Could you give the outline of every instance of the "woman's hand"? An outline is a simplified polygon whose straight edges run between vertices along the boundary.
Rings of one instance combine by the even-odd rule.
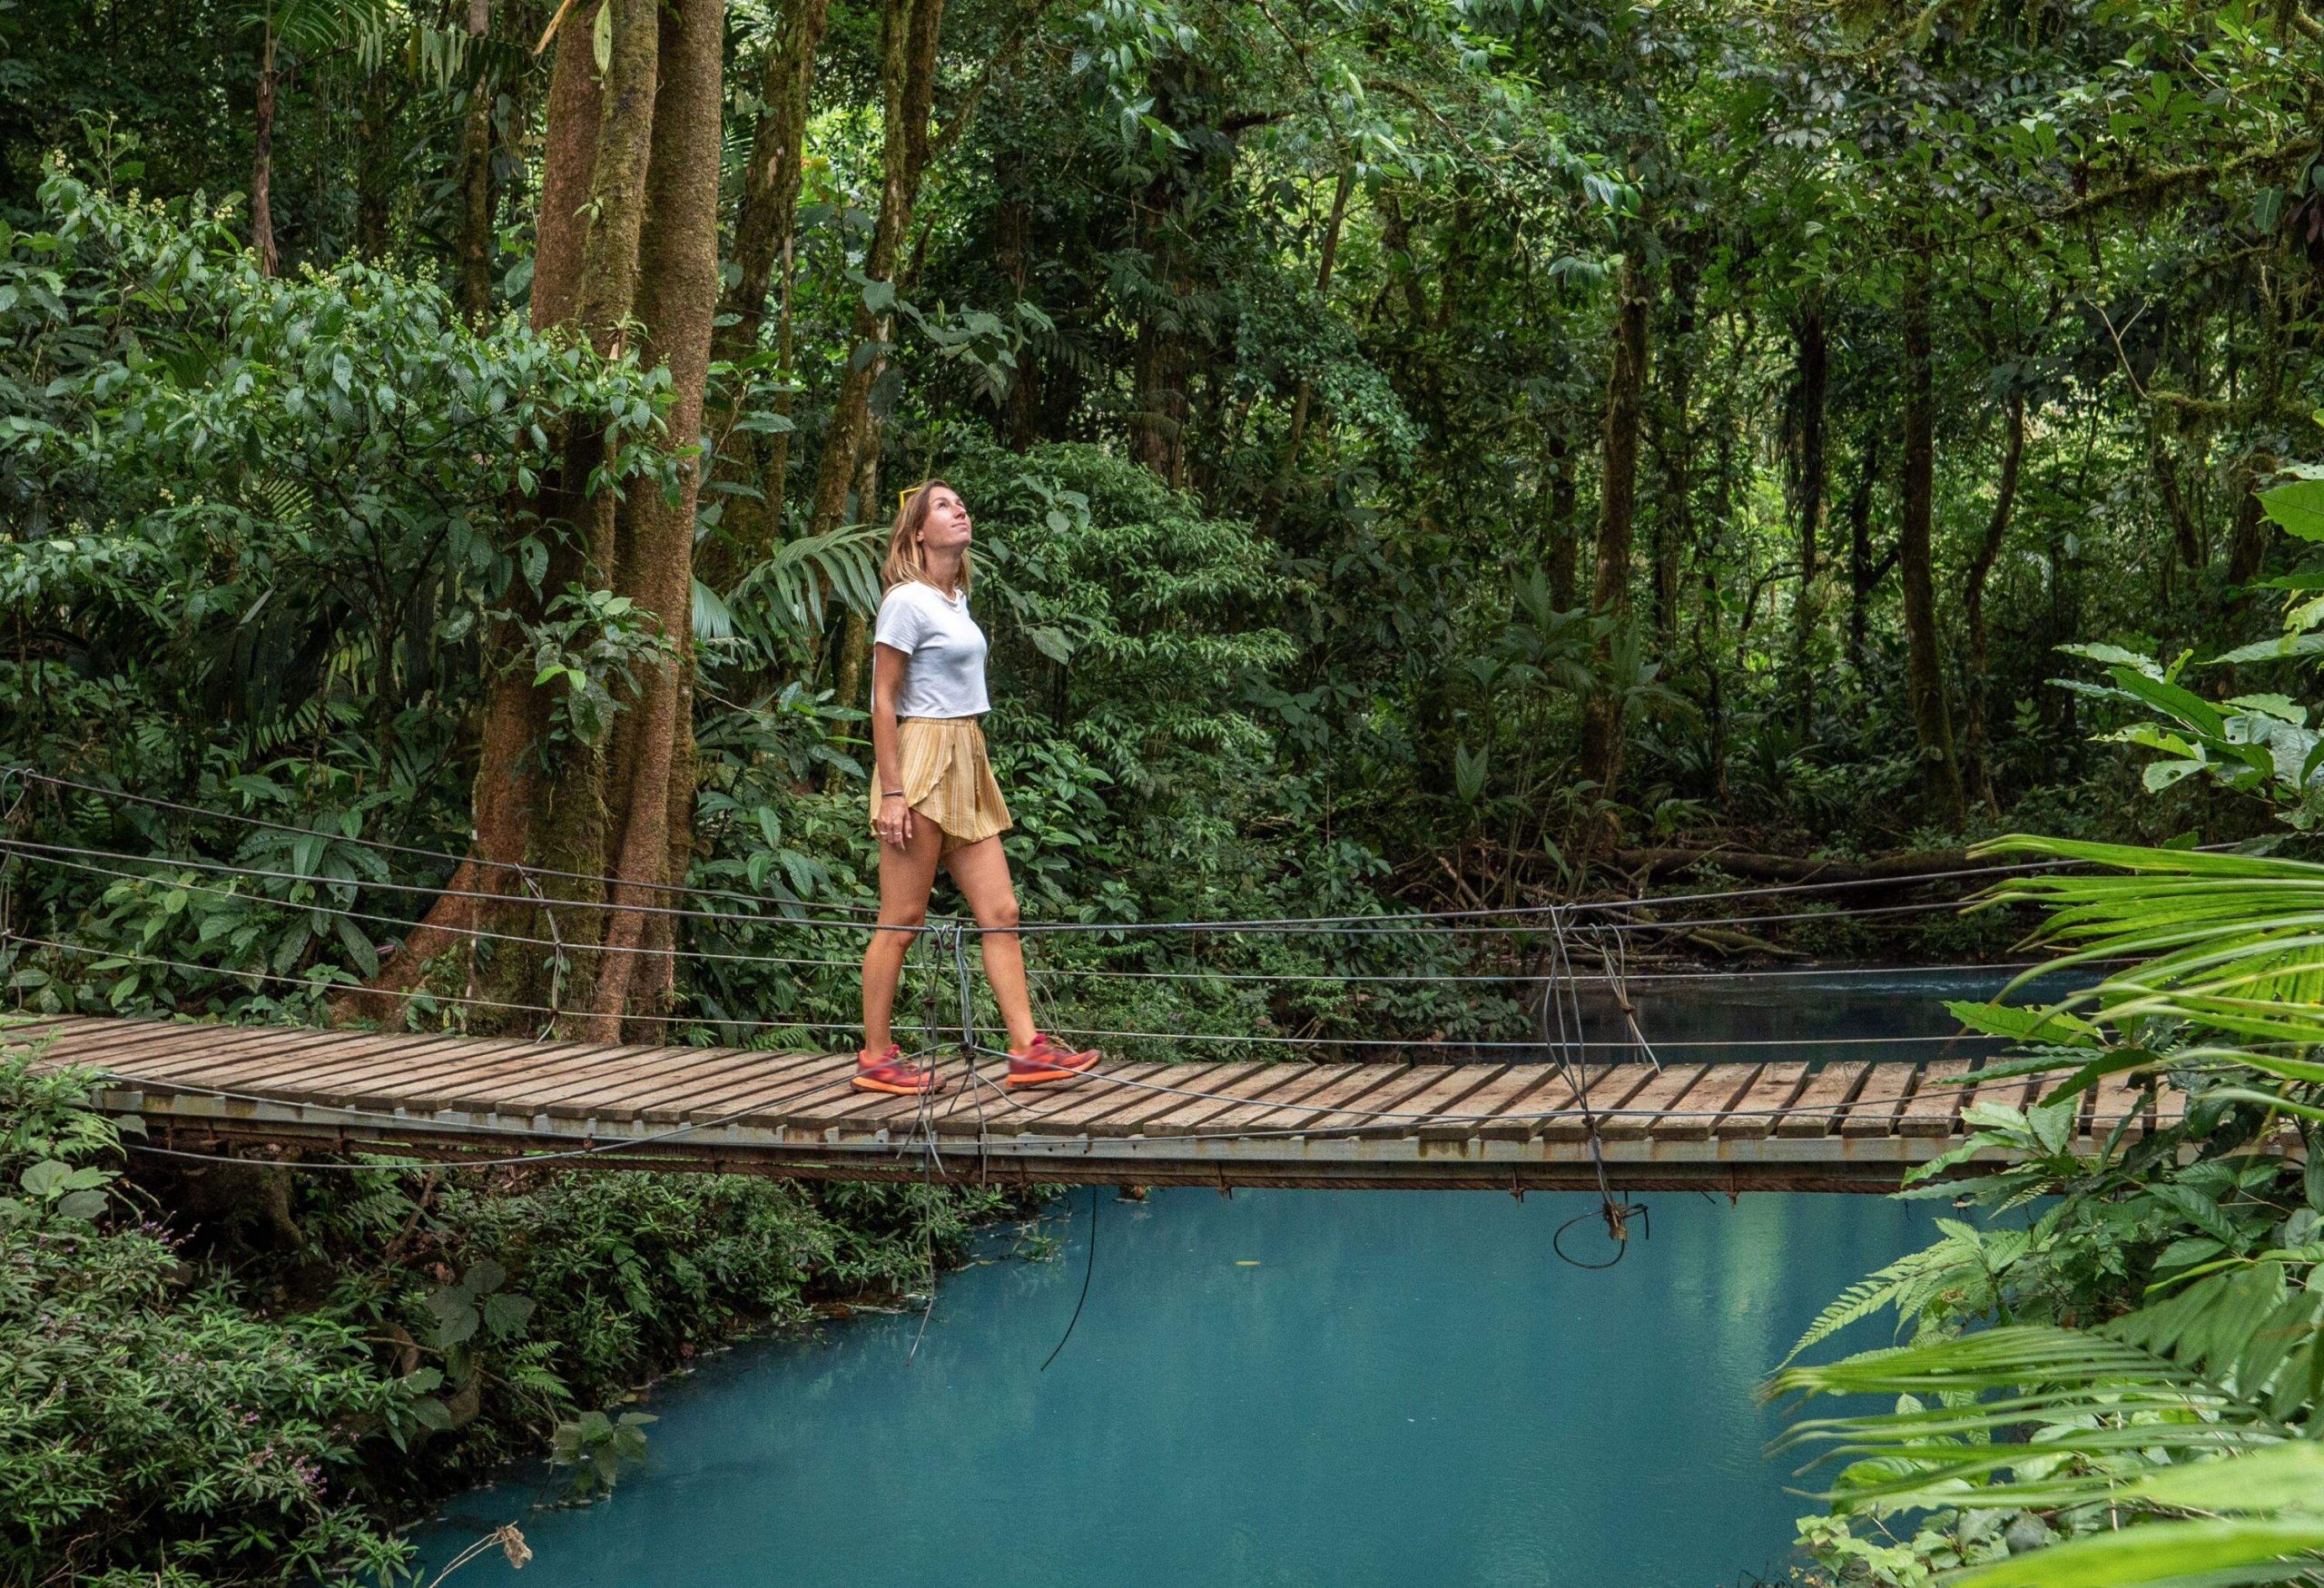
[[[901,794],[889,794],[882,798],[878,814],[872,824],[874,831],[883,842],[900,846],[909,843],[914,832],[914,814]]]

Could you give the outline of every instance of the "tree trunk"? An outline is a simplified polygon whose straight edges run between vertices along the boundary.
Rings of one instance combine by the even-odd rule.
[[[2150,471],[2172,532],[2172,543],[2178,564],[2191,574],[2200,575],[2208,560],[2201,527],[2187,498],[2177,461],[2173,459],[2162,426],[2160,408],[2151,404],[2146,426]]]
[[[484,64],[490,18],[490,0],[468,0],[467,29],[476,64],[470,79],[459,156],[458,182],[460,198],[460,221],[456,248],[459,302],[469,325],[481,327],[491,315],[495,207],[492,170],[494,81]]]
[[[871,284],[856,300],[850,357],[842,376],[823,436],[809,533],[825,534],[842,524],[866,424],[872,385],[885,368],[885,350],[892,336],[898,262],[911,223],[930,143],[929,124],[944,0],[886,0],[882,9],[881,78],[884,110],[882,187],[873,237],[862,271]]]
[[[438,958],[458,951],[466,962],[468,991],[502,1001],[564,1003],[564,977],[533,945],[496,944],[484,952],[470,933],[481,930],[533,937],[552,935],[536,899],[575,900],[581,905],[556,917],[556,932],[596,931],[601,890],[588,882],[548,877],[531,883],[521,869],[534,857],[537,816],[548,799],[537,747],[548,732],[547,694],[533,686],[524,636],[525,625],[542,616],[543,598],[518,578],[505,595],[510,616],[497,626],[486,650],[491,676],[480,716],[478,763],[472,786],[472,851],[424,916],[364,991],[334,1001],[335,1016],[384,1021],[399,1018],[403,1004],[393,994],[417,986]],[[558,32],[547,98],[529,323],[538,332],[567,326],[576,318],[587,212],[604,107],[590,42],[595,5],[569,14]],[[584,576],[577,532],[588,511],[580,477],[562,469],[543,481],[536,512],[546,526],[566,526],[576,538],[554,547],[543,590],[552,594]],[[528,1023],[513,1012],[481,1013],[470,1029],[512,1029]]]
[[[399,106],[391,90],[388,66],[364,74],[357,129],[355,253],[370,263],[384,263],[389,250],[393,186],[399,175],[389,143]]]
[[[522,664],[523,618],[537,610],[521,586],[510,604],[519,611],[496,637],[497,675],[487,703],[475,798],[476,850],[454,883],[498,893],[506,902],[468,919],[562,945],[554,961],[539,946],[497,943],[470,955],[469,984],[486,997],[554,1008],[567,1035],[616,1041],[635,1014],[639,1036],[658,1036],[674,979],[672,917],[649,912],[683,876],[690,852],[693,793],[691,601],[696,471],[684,469],[675,504],[655,490],[632,490],[615,510],[582,498],[595,441],[573,438],[558,479],[544,487],[544,517],[566,518],[581,532],[555,556],[547,583],[552,595],[574,579],[630,597],[670,641],[670,655],[639,660],[607,743],[593,747],[545,744],[547,701]],[[667,421],[673,444],[688,446],[699,436],[716,297],[723,0],[686,0],[657,15],[657,0],[613,0],[614,57],[601,92],[594,80],[589,17],[571,16],[561,31],[550,97],[532,312],[542,330],[569,323],[604,349],[634,333],[641,360],[667,368],[673,396]],[[447,898],[382,974],[382,985],[405,984],[460,921]]]
[[[1619,782],[1622,763],[1625,695],[1631,680],[1615,678],[1611,674],[1619,632],[1628,623],[1641,416],[1649,372],[1649,322],[1652,295],[1645,274],[1643,227],[1624,250],[1601,432],[1601,485],[1591,610],[1610,626],[1592,646],[1597,683],[1584,705],[1580,771],[1600,801],[1610,800]],[[1619,835],[1619,824],[1610,811],[1592,826],[1590,853],[1609,847]]]
[[[621,350],[638,292],[640,237],[647,213],[646,183],[653,140],[660,36],[655,0],[604,0],[613,10],[611,58],[604,81],[573,316],[601,353],[613,355]]]
[[[1906,281],[1904,308],[1905,372],[1904,440],[1899,560],[1907,655],[1906,681],[1928,794],[1956,829],[1965,817],[1964,789],[1952,736],[1935,604],[1932,542],[1934,481],[1934,397],[1927,252],[1923,249],[1913,261]]]
[[[1354,182],[1354,167],[1344,163],[1338,173],[1334,200],[1320,252],[1315,291],[1319,305],[1326,304]],[[1311,402],[1311,382],[1304,374],[1298,384],[1288,431],[1286,452],[1286,472],[1296,466],[1309,417]]]
[[[2009,398],[2002,461],[1993,511],[1966,571],[1963,597],[1969,646],[1965,705],[1965,755],[1970,784],[1992,812],[2000,814],[1989,762],[1990,694],[1988,634],[1984,600],[1989,577],[2001,551],[2011,519],[2018,487],[2026,435],[2026,402],[2023,390],[2013,390]]]
[[[779,387],[772,409],[786,423],[793,413],[791,303],[797,205],[803,179],[803,137],[817,58],[827,21],[830,0],[785,0],[775,44],[763,68],[758,90],[763,108],[755,122],[735,226],[736,284],[720,309],[725,322],[716,332],[716,358],[738,362],[759,351],[770,291],[780,292],[775,368]],[[788,470],[789,432],[742,435],[732,438],[715,461],[716,478],[755,486],[757,496],[734,495],[725,498],[721,537],[704,545],[704,579],[722,590],[766,558],[779,536]],[[718,429],[726,430],[736,417],[731,411],[719,417]]]
[[[1660,365],[1666,382],[1665,401],[1657,418],[1659,449],[1663,469],[1661,499],[1653,518],[1651,561],[1653,609],[1658,656],[1669,657],[1677,644],[1682,560],[1694,540],[1693,501],[1693,368],[1697,323],[1694,263],[1685,251],[1673,251],[1670,275],[1670,339]]]
[[[1870,599],[1895,560],[1896,552],[1876,564],[1871,541],[1871,520],[1875,492],[1882,461],[1882,431],[1875,427],[1863,443],[1860,474],[1848,507],[1849,556],[1851,596],[1848,636],[1848,657],[1851,670],[1861,682],[1866,670]]]
[[[685,467],[675,503],[654,490],[632,490],[621,505],[615,588],[659,620],[673,653],[636,666],[637,689],[615,724],[606,787],[612,904],[604,941],[611,952],[596,980],[589,1022],[599,1041],[619,1041],[624,1012],[665,1011],[675,984],[670,917],[645,914],[638,907],[666,902],[660,886],[684,882],[672,863],[693,847],[684,823],[694,785],[692,602],[694,528],[700,469]],[[700,436],[717,298],[724,0],[684,0],[659,15],[659,73],[651,114],[651,151],[639,246],[635,314],[642,326],[641,359],[668,370],[674,398],[667,421],[673,440],[683,446]],[[658,1036],[659,1025],[647,1024],[634,1036]]]
[[[270,278],[280,274],[280,261],[271,208],[271,159],[278,91],[277,39],[270,24],[265,32],[256,92],[251,190],[250,198],[252,242],[261,273]]]
[[[1544,560],[1552,608],[1561,612],[1572,611],[1576,604],[1580,527],[1576,521],[1576,486],[1567,439],[1561,431],[1552,427],[1545,435],[1542,453]]]
[[[1816,695],[1813,651],[1815,632],[1819,616],[1816,589],[1826,485],[1826,439],[1829,357],[1823,306],[1820,297],[1811,299],[1795,325],[1797,382],[1794,395],[1797,473],[1794,506],[1797,522],[1798,583],[1794,610],[1793,675],[1797,730],[1803,743],[1813,735]]]

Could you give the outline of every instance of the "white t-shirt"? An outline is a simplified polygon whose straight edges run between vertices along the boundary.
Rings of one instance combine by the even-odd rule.
[[[986,636],[969,613],[966,591],[950,597],[930,583],[915,579],[889,588],[877,612],[874,640],[905,653],[909,660],[896,707],[900,717],[956,718],[982,715],[990,710],[985,684]]]

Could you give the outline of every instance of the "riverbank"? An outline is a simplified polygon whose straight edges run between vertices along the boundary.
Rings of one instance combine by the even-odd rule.
[[[635,1387],[742,1335],[804,1322],[819,1300],[891,1297],[926,1287],[931,1268],[958,1261],[975,1226],[1003,1208],[1000,1194],[937,1187],[807,1186],[743,1178],[538,1170],[419,1171],[336,1165],[203,1167],[129,1151],[70,1079],[33,1077],[16,1056],[0,1055],[0,1178],[17,1194],[0,1200],[0,1377],[15,1386],[21,1408],[0,1440],[0,1578],[14,1582],[186,1588],[392,1572],[409,1553],[395,1530],[516,1459],[562,1447],[583,1484],[618,1476],[611,1439],[586,1413],[621,1415]]]

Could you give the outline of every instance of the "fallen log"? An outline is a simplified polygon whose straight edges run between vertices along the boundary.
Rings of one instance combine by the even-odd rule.
[[[1812,883],[1873,887],[1905,885],[1935,875],[1954,872],[1981,873],[1994,863],[1972,858],[1961,850],[1904,853],[1860,862],[1762,853],[1723,847],[1649,846],[1618,850],[1614,858],[1618,866],[1640,883],[1669,881],[1701,867],[1713,868],[1726,875],[1758,883]]]

